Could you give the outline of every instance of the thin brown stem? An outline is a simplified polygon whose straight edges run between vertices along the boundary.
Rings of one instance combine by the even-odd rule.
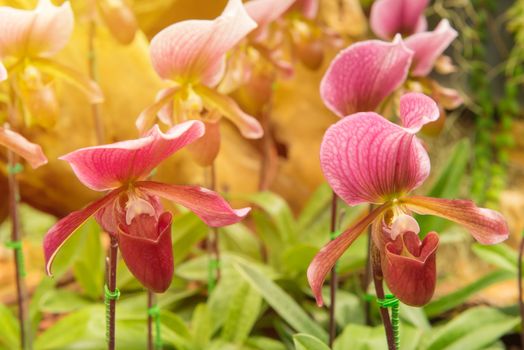
[[[148,317],[147,323],[148,331],[148,350],[153,350],[154,348],[153,335],[153,316],[151,312],[149,310],[153,310],[152,309],[155,303],[155,297],[154,293],[150,290],[148,290]]]
[[[362,281],[362,287],[363,293],[367,293],[370,284],[372,272],[371,251],[372,233],[372,229],[370,225],[368,228],[367,247],[367,251],[366,264]],[[364,297],[364,307],[365,319],[366,325],[371,325],[371,305],[368,299]],[[373,209],[373,205],[370,203],[368,213],[371,213]]]
[[[385,295],[383,287],[383,275],[381,265],[381,260],[380,253],[377,247],[372,242],[371,244],[373,276],[376,293],[377,298],[384,299]],[[380,307],[380,311],[386,335],[389,350],[399,350],[396,347],[394,334],[392,325],[388,309]]]
[[[331,348],[336,337],[336,291],[338,287],[338,278],[336,268],[336,264],[331,271],[330,286],[330,297],[329,320],[329,345]],[[331,236],[335,233],[337,229],[337,222],[338,210],[337,206],[338,198],[337,194],[333,191],[332,195],[331,210],[331,220],[330,224]],[[336,237],[330,237],[333,239]]]
[[[107,285],[110,293],[114,294],[118,292],[116,292],[116,273],[117,267],[118,245],[118,241],[115,235],[110,235],[110,244],[108,256],[106,260],[107,277]],[[109,325],[107,325],[108,329],[108,350],[115,350],[115,338],[116,302],[116,298],[111,298],[109,301],[109,315],[108,319]]]
[[[31,348],[28,324],[27,320],[26,299],[26,288],[23,267],[22,268],[23,261],[20,261],[21,253],[20,255],[16,249],[14,251],[14,259],[16,279],[16,287],[18,310],[18,315],[20,330],[20,341],[21,349],[29,349]],[[11,238],[12,242],[21,242],[21,227],[18,209],[19,191],[18,182],[14,170],[17,163],[17,158],[15,154],[8,149],[8,168],[9,210],[11,222]]]
[[[97,28],[95,16],[96,12],[96,5],[93,1],[90,17],[88,33],[88,71],[90,79],[96,82],[98,81],[97,70],[96,50],[95,48],[96,30]],[[100,109],[100,105],[94,102],[91,106],[93,122],[96,136],[97,144],[99,145],[104,143],[105,138],[104,131],[104,127],[102,121]]]
[[[521,334],[520,332],[521,340],[521,347],[524,347],[524,307],[523,292],[522,271],[522,267],[524,248],[524,234],[521,239],[518,258],[517,274],[518,288],[519,301],[519,305],[521,320]]]

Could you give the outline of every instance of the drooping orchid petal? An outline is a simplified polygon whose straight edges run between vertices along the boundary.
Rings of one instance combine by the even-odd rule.
[[[429,0],[376,0],[371,8],[370,21],[371,27],[374,33],[381,39],[390,39],[397,34],[408,35],[426,30],[427,26],[426,20],[423,14],[429,3]]]
[[[77,177],[88,187],[97,191],[102,191],[118,187],[132,180],[138,180],[146,178],[149,174],[158,164],[178,150],[202,136],[205,132],[203,123],[199,121],[187,121],[173,127],[164,134],[156,125],[142,138],[135,140],[119,142],[108,145],[83,148],[68,154],[60,158],[69,162]]]
[[[458,34],[450,25],[448,19],[443,19],[433,31],[414,34],[405,40],[406,46],[414,51],[413,62],[411,72],[413,76],[425,76],[429,74],[433,68],[437,59],[441,56]]]
[[[126,265],[136,278],[148,289],[158,293],[165,292],[171,283],[174,269],[173,252],[171,240],[171,232],[172,214],[168,212],[164,212],[158,219],[152,216],[142,215],[134,219],[131,225],[120,225],[118,239],[121,253]]]
[[[0,127],[0,144],[6,147],[12,151],[25,159],[30,164],[32,168],[36,168],[43,165],[47,163],[47,159],[44,154],[41,147],[38,145],[29,141],[21,135],[15,132],[5,128]]]
[[[203,85],[195,86],[195,91],[202,99],[204,106],[211,111],[217,111],[237,126],[243,136],[250,139],[257,139],[262,137],[263,133],[263,129],[259,122],[253,117],[242,111],[236,102],[228,96],[219,93],[214,90]]]
[[[408,305],[415,306],[423,306],[430,300],[433,295],[436,284],[436,253],[439,241],[439,237],[435,232],[431,232],[421,241],[416,232],[408,231],[399,234],[395,241],[386,244],[384,258],[382,261],[382,268],[385,280],[390,290],[399,300]]]
[[[402,96],[400,100],[400,118],[402,122],[402,125],[412,133],[417,133],[426,124],[436,121],[440,117],[440,112],[437,103],[426,95],[419,93],[409,93]]]
[[[355,44],[340,52],[332,62],[321,82],[320,91],[321,97],[328,108],[341,117],[360,112],[374,111],[382,101],[405,81],[412,60],[413,52],[405,46],[400,37],[396,37],[392,43],[375,40],[366,41]]]
[[[268,25],[272,22],[281,17],[287,10],[297,0],[250,0],[244,5],[247,12],[250,17],[258,24],[257,31],[263,30]]]
[[[213,20],[189,20],[176,23],[166,28],[157,34],[151,42],[150,51],[153,67],[162,78],[169,79],[179,82],[201,83],[209,86],[215,86],[223,76],[225,67],[224,60],[225,53],[233,47],[252,30],[256,28],[256,22],[249,17],[243,5],[241,0],[230,0],[221,15]]]
[[[71,235],[84,223],[93,215],[103,207],[113,202],[123,190],[119,189],[110,192],[105,196],[91,203],[86,207],[78,211],[73,212],[60,220],[49,230],[44,238],[43,245],[46,264],[46,270],[47,274],[51,275],[51,265],[58,251]]]
[[[4,56],[28,57],[48,57],[53,55],[64,47],[68,41],[73,31],[74,21],[73,13],[69,2],[65,2],[60,6],[53,5],[50,0],[39,0],[37,7],[33,10],[22,10],[9,7],[0,7],[0,55]]]
[[[318,306],[323,306],[322,290],[322,286],[327,275],[335,265],[337,261],[347,249],[372,222],[389,208],[389,203],[376,208],[365,217],[352,226],[335,239],[322,248],[310,264],[307,271],[307,278],[316,300]]]
[[[456,200],[442,199],[418,196],[412,196],[404,199],[408,208],[419,214],[439,216],[455,222],[466,228],[476,240],[483,244],[497,244],[507,239],[509,235],[509,228],[504,218],[499,212],[484,208],[477,207],[474,202],[467,200]]]
[[[220,196],[216,192],[197,186],[185,186],[171,185],[149,181],[142,181],[135,184],[137,188],[149,194],[161,197],[175,202],[191,210],[205,222],[208,226],[217,227],[237,223],[249,213],[250,208],[232,209],[228,203]]]
[[[423,146],[413,133],[387,120],[376,113],[359,113],[343,119],[330,127],[326,133],[322,142],[320,154],[322,170],[328,182],[333,189],[346,203],[353,205],[364,203],[382,203],[387,200],[405,194],[418,187],[429,176],[430,166],[429,158]],[[419,121],[410,118],[410,123],[414,125],[425,123],[425,116],[420,114]]]

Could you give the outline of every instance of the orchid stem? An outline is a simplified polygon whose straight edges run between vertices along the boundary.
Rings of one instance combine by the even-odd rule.
[[[92,81],[96,82],[98,81],[97,68],[97,63],[95,46],[96,30],[97,28],[95,16],[96,14],[96,5],[94,1],[91,6],[92,6],[90,17],[88,33],[88,68],[89,76]],[[104,127],[101,118],[100,108],[99,104],[95,103],[91,105],[92,113],[92,117],[95,129],[97,144],[100,145],[104,143],[105,136],[104,135]]]
[[[371,241],[371,256],[372,260],[373,276],[376,294],[377,298],[381,300],[385,300],[385,295],[383,287],[383,276],[381,264],[381,260],[380,253],[377,247]],[[386,335],[388,347],[389,350],[397,350],[395,336],[388,309],[387,308],[379,307]]]
[[[116,272],[117,266],[118,244],[118,240],[114,235],[110,234],[110,245],[108,257],[106,259],[106,276],[107,282],[105,294],[106,306],[106,334],[109,350],[115,350],[115,330],[116,308],[116,302],[119,298],[120,292],[116,286]]]
[[[329,347],[331,348],[336,337],[336,293],[338,286],[338,282],[337,269],[336,264],[331,271],[330,286],[330,297],[329,320]],[[334,234],[337,229],[337,218],[338,212],[337,207],[338,197],[333,190],[332,196],[331,211],[331,218],[330,229],[332,234],[331,239],[335,239]]]
[[[524,248],[524,232],[523,232],[520,244],[518,259],[517,274],[518,287],[519,303],[519,307],[521,319],[521,334],[520,332],[521,340],[521,347],[524,347],[524,302],[523,297],[524,297],[522,277],[522,267]]]
[[[372,231],[371,226],[367,228],[368,230],[367,254],[366,263],[364,274],[362,282],[362,290],[365,295],[368,291],[372,272],[371,251]],[[364,306],[365,320],[366,325],[371,325],[371,304],[369,300],[365,298],[364,302]],[[368,213],[371,213],[374,205],[370,204]]]
[[[211,227],[211,233],[208,237],[207,246],[208,253],[210,258],[209,263],[208,290],[210,294],[213,291],[221,276],[220,265],[219,236],[217,227]],[[210,168],[210,189],[216,192],[216,171],[215,162],[213,162]]]
[[[11,218],[11,242],[9,242],[13,248],[16,278],[16,286],[18,310],[18,315],[20,330],[20,341],[21,349],[31,349],[31,344],[27,319],[27,313],[25,301],[26,297],[25,272],[22,252],[21,233],[20,219],[18,209],[19,193],[19,189],[15,171],[17,163],[16,156],[12,151],[8,150],[8,178],[10,218]]]

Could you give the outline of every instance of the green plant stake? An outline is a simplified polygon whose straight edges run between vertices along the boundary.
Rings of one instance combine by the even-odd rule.
[[[395,296],[391,294],[387,294],[384,299],[376,298],[379,307],[384,308],[391,308],[392,312],[391,313],[391,321],[393,330],[396,349],[400,350],[400,335],[399,331],[400,325],[399,312],[399,308],[400,302]]]
[[[154,321],[155,325],[155,349],[160,350],[163,348],[161,333],[160,311],[158,304],[155,304],[155,305],[148,309],[148,315],[152,317]]]
[[[110,321],[111,316],[110,311],[110,302],[113,300],[117,301],[118,300],[120,296],[120,292],[118,288],[117,288],[112,292],[111,292],[108,287],[106,283],[104,286],[105,294],[104,302],[106,307],[106,339],[109,344],[110,332],[110,327],[111,319]]]

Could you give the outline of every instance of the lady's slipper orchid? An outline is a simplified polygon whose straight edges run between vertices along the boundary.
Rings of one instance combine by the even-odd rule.
[[[175,86],[162,90],[157,97],[157,101],[143,112],[137,121],[137,128],[143,133],[153,122],[157,113],[162,121],[171,125],[188,119],[201,118],[205,119],[209,115],[228,118],[238,127],[244,137],[256,139],[261,137],[263,132],[262,128],[256,119],[248,115],[241,110],[233,99],[218,92],[215,88],[224,76],[226,66],[225,61],[225,54],[242,40],[249,33],[256,28],[256,24],[249,16],[240,0],[230,0],[221,15],[213,20],[190,20],[176,23],[166,28],[157,34],[151,42],[150,49],[151,58],[154,68],[161,78],[173,81]],[[204,110],[211,113],[204,114]]]
[[[374,112],[359,113],[346,117],[329,128],[322,143],[320,158],[323,172],[333,190],[348,204],[372,203],[379,206],[327,245],[316,255],[308,269],[308,279],[318,304],[322,304],[321,288],[326,276],[340,257],[366,227],[372,224],[373,240],[381,252],[386,281],[388,285],[405,304],[422,305],[432,296],[435,275],[432,260],[439,241],[431,233],[422,242],[415,236],[419,231],[410,223],[394,224],[406,214],[412,212],[439,216],[456,222],[468,229],[476,240],[483,244],[499,243],[508,237],[508,227],[502,215],[495,211],[476,207],[472,201],[441,199],[408,195],[411,191],[420,186],[430,174],[430,163],[428,155],[421,142],[415,135],[425,124],[436,120],[439,116],[439,110],[435,102],[423,94],[411,93],[403,96],[400,101],[400,116],[402,127],[394,124]],[[412,279],[424,278],[425,287],[421,289]],[[403,278],[402,283],[392,279],[399,275]],[[418,272],[406,273],[411,268]],[[417,295],[423,290],[425,295]]]
[[[340,52],[330,65],[321,82],[320,89],[321,97],[328,108],[340,117],[346,116],[357,112],[374,111],[386,97],[403,84],[407,77],[409,68],[412,62],[413,52],[405,46],[403,42],[398,35],[392,43],[375,40],[366,41],[355,44]]]
[[[32,10],[22,10],[4,6],[0,7],[0,54],[11,76],[11,81],[15,91],[22,102],[24,115],[28,123],[36,122],[44,126],[51,124],[57,116],[57,99],[55,95],[53,84],[53,78],[58,77],[76,86],[88,96],[93,103],[98,103],[102,101],[102,96],[98,86],[77,72],[49,59],[66,45],[72,34],[74,23],[73,13],[69,2],[65,2],[60,6],[53,5],[50,0],[39,0],[36,8]]]
[[[374,2],[371,9],[370,20],[371,27],[373,31],[379,38],[387,40],[393,38],[396,34],[400,34],[406,36],[426,30],[427,26],[427,21],[423,14],[429,3],[429,0],[379,0]]]
[[[36,168],[43,165],[47,163],[47,159],[44,154],[41,147],[38,145],[29,141],[21,135],[7,128],[0,127],[0,145],[4,146],[25,159],[29,163],[32,168]]]
[[[51,265],[58,250],[80,225],[93,215],[105,230],[118,237],[123,257],[133,274],[148,288],[157,292],[164,292],[169,285],[173,274],[171,241],[170,236],[171,215],[164,212],[158,198],[161,197],[175,202],[191,210],[210,226],[223,226],[238,222],[249,212],[249,208],[233,210],[226,201],[215,192],[196,186],[176,186],[146,180],[151,171],[165,159],[178,150],[200,138],[204,133],[204,124],[199,121],[188,121],[172,127],[167,133],[162,133],[156,125],[141,139],[120,142],[109,145],[83,148],[61,157],[69,163],[80,181],[88,187],[97,191],[110,191],[103,197],[93,202],[83,209],[75,212],[62,219],[49,230],[44,240],[44,249],[47,273],[51,274]]]

